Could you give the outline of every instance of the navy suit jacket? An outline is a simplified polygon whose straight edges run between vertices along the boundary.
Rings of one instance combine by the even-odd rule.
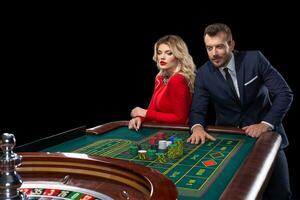
[[[290,107],[293,97],[292,91],[282,76],[259,51],[234,51],[235,64],[238,86],[241,99],[237,100],[220,71],[211,64],[210,60],[198,69],[197,76],[195,82],[195,89],[189,118],[191,127],[196,124],[206,125],[205,120],[209,102],[211,99],[216,112],[216,125],[242,127],[253,124],[259,123],[265,121],[273,125],[276,132],[282,136],[282,141],[281,148],[287,147],[288,141],[282,123],[284,117]]]

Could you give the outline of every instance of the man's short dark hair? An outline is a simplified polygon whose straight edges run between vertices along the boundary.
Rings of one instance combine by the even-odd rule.
[[[205,36],[205,35],[214,36],[218,34],[219,32],[223,32],[226,33],[227,37],[227,40],[230,41],[232,40],[232,34],[231,30],[226,24],[220,23],[213,23],[215,24],[211,24],[206,27],[204,33],[204,38]]]

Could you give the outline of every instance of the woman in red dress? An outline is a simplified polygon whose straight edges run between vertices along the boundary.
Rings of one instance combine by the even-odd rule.
[[[159,71],[155,79],[155,88],[149,105],[147,109],[136,107],[131,111],[131,116],[132,118],[129,122],[128,128],[138,130],[144,121],[148,121],[166,123],[186,124],[188,121],[188,116],[192,98],[192,94],[194,89],[194,84],[196,67],[185,43],[182,38],[176,35],[168,35],[159,39],[154,46],[154,54],[153,59],[157,64]]]

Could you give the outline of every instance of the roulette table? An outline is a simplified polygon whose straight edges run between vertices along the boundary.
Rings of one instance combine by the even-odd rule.
[[[130,185],[125,189],[121,186],[125,181],[121,181],[120,188],[116,193],[120,196],[112,198],[130,198],[131,190],[138,190],[148,198],[152,191],[158,190],[157,199],[233,199],[259,198],[264,190],[272,171],[272,166],[281,142],[280,136],[274,132],[267,132],[257,139],[246,136],[240,128],[208,126],[207,131],[216,137],[217,141],[209,141],[201,145],[190,144],[185,142],[189,135],[189,127],[182,125],[163,124],[153,123],[144,123],[142,128],[138,132],[127,129],[128,121],[116,121],[89,128],[83,126],[17,147],[16,151],[22,155],[25,163],[27,158],[32,159],[38,157],[46,163],[49,158],[45,154],[52,156],[55,161],[60,161],[63,166],[66,161],[67,155],[79,155],[93,159],[100,159],[109,163],[121,165],[125,168],[138,172],[134,167],[146,169],[156,173],[153,178],[151,184]],[[143,158],[131,152],[131,146],[137,145],[148,152],[152,147],[149,143],[150,138],[158,135],[163,132],[167,140],[172,137],[179,138],[183,143],[183,154],[174,158],[166,158],[162,161],[156,158]],[[95,177],[88,180],[82,185],[76,185],[72,192],[85,193],[91,196],[95,186],[83,187],[94,181]],[[32,175],[26,175],[26,164],[17,169],[25,181],[41,181],[42,173],[38,175],[36,180]],[[176,190],[171,189],[172,185],[167,181],[168,185],[154,179],[162,176],[169,180],[176,186]],[[100,194],[110,197],[114,194],[116,190],[111,194],[104,189]],[[57,178],[53,181],[64,180],[63,176]],[[84,188],[89,190],[82,192],[77,188]],[[56,168],[56,163],[52,174],[57,174]],[[81,164],[85,161],[78,161],[80,171]],[[149,185],[157,187],[151,190]],[[26,189],[37,189],[37,186]],[[136,194],[134,198],[141,199]],[[118,188],[113,186],[106,188]],[[163,191],[169,186],[169,190]],[[126,170],[123,174],[128,175]],[[63,155],[64,158],[57,158]],[[70,167],[75,167],[69,163]],[[89,167],[95,165],[91,163]],[[64,171],[64,175],[69,174]]]

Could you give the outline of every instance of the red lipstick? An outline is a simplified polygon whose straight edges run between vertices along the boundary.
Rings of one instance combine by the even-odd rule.
[[[160,65],[166,65],[167,63],[168,62],[160,61]]]

